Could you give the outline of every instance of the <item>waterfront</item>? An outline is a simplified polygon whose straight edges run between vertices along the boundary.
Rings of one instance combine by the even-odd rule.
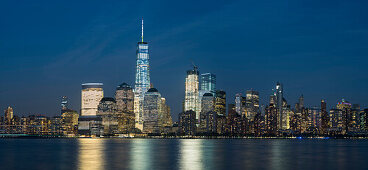
[[[368,152],[368,140],[349,140],[295,139],[0,139],[0,162],[2,169],[111,169],[231,169],[365,169],[364,166],[368,159],[366,156]]]

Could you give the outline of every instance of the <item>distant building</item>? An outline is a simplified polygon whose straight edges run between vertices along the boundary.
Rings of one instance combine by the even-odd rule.
[[[308,109],[308,130],[309,132],[318,133],[321,128],[321,112],[320,108],[317,107],[313,107]]]
[[[216,75],[211,73],[204,73],[202,74],[201,75],[201,90],[203,90],[207,92],[212,93],[213,96],[215,96],[216,84]]]
[[[283,94],[283,85],[281,83],[277,82],[276,87],[274,90],[274,94],[276,101],[276,106],[278,115],[277,117],[278,125],[278,129],[283,129],[281,128],[285,125],[284,124],[283,120],[285,120],[283,117],[285,112],[283,112],[283,99],[284,101]]]
[[[117,111],[117,107],[115,99],[110,97],[104,97],[100,102],[98,106],[98,111],[97,115],[101,117],[102,118],[103,134],[106,135],[111,135],[118,134],[119,132],[119,125],[118,121],[120,116],[122,115]]]
[[[150,88],[145,94],[143,104],[143,113],[142,117],[143,123],[143,132],[146,133],[159,133],[160,131],[159,121],[162,116],[161,108],[162,106],[161,95],[156,88]]]
[[[199,120],[200,111],[199,104],[199,72],[197,68],[197,67],[194,66],[193,70],[189,70],[187,71],[187,75],[185,81],[185,101],[184,110],[187,111],[191,110],[195,112],[196,114],[196,120]]]
[[[200,131],[205,131],[207,132],[209,127],[209,119],[211,119],[210,121],[212,121],[217,119],[213,117],[218,115],[214,111],[214,98],[212,94],[213,93],[205,93],[202,98],[201,105],[200,122]],[[213,126],[211,130],[212,132],[216,132],[216,129],[213,129]],[[208,117],[209,116],[211,117]]]
[[[68,97],[67,96],[63,96],[61,102],[61,113],[62,113],[68,109]]]
[[[126,83],[123,83],[116,88],[115,97],[116,102],[117,106],[117,110],[121,112],[130,113],[134,114],[134,95],[132,87]]]
[[[247,119],[252,120],[253,120],[256,114],[259,113],[259,92],[257,91],[251,90],[247,90],[246,93],[246,114]]]
[[[226,92],[221,90],[216,90],[215,99],[215,112],[219,115],[226,116]]]
[[[73,136],[77,135],[78,131],[78,121],[79,115],[76,111],[72,110],[65,110],[64,113],[63,112],[61,116],[62,120],[62,131],[64,135],[69,136]]]
[[[243,97],[241,93],[237,93],[235,96],[235,110],[237,114],[242,115],[243,110],[245,107],[243,104]]]
[[[100,101],[103,97],[104,96],[103,89],[103,84],[101,83],[84,83],[86,84],[82,84],[81,101],[81,116],[96,116],[97,112],[97,109]]]
[[[326,102],[323,100],[321,100],[321,133],[323,134],[327,134],[327,132],[329,128],[329,119],[330,121],[329,116],[327,111]]]
[[[5,111],[5,117],[4,115],[5,123],[8,125],[10,125],[13,119],[13,115],[14,117],[13,112],[13,108],[9,106]]]
[[[184,135],[194,135],[196,132],[196,117],[195,119],[196,113],[194,111],[190,110],[189,111],[183,112],[179,114],[178,132],[179,134]]]

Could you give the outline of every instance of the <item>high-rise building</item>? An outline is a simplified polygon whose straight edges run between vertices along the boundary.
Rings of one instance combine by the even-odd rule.
[[[351,110],[353,105],[344,99],[342,99],[342,101],[337,103],[336,108],[342,111],[342,116],[343,128],[343,132],[348,133],[349,129],[351,126],[353,119]]]
[[[146,93],[144,97],[143,106],[143,113],[142,117],[143,123],[143,132],[148,133],[158,133],[160,132],[159,121],[162,116],[163,116],[161,110],[162,105],[162,100],[161,95],[156,88],[150,88]]]
[[[282,117],[284,117],[283,104],[283,85],[281,83],[277,82],[276,87],[274,93],[274,95],[276,99],[276,106],[278,115],[277,117],[278,125],[278,129],[282,129],[283,125],[284,121],[283,123],[284,118]]]
[[[197,124],[196,118],[196,114],[193,110],[189,110],[184,112],[183,112],[179,114],[178,132],[181,134],[188,135],[194,135],[196,132],[196,122]]]
[[[141,129],[142,131],[143,127],[142,117],[143,111],[143,102],[145,93],[147,92],[150,87],[150,77],[149,60],[149,56],[148,43],[143,41],[143,18],[142,20],[142,29],[141,42],[138,42],[137,46],[136,57],[137,55],[136,66],[135,86],[134,93],[134,111],[136,119],[136,128]]]
[[[61,113],[62,113],[66,110],[68,109],[68,100],[67,96],[63,96],[61,102]]]
[[[160,125],[161,129],[167,127],[171,127],[173,125],[173,121],[172,120],[170,108],[166,103],[166,99],[162,97],[161,98],[161,114],[160,112],[161,118],[159,118],[160,124],[159,122],[159,127]]]
[[[318,132],[321,127],[321,113],[320,108],[316,107],[312,107],[308,109],[308,130],[313,133]]]
[[[238,115],[241,115],[242,113],[243,108],[244,110],[244,106],[242,101],[243,97],[241,93],[237,93],[235,96],[235,110]]]
[[[246,93],[246,107],[245,105],[247,112],[246,116],[249,120],[253,120],[255,116],[259,111],[259,92],[257,91],[251,90],[247,90]]]
[[[205,91],[213,94],[213,96],[215,95],[216,85],[216,75],[211,73],[204,73],[202,74],[201,75],[201,90],[204,90]]]
[[[13,116],[13,108],[9,106],[5,111],[5,116],[4,116],[6,124],[9,124],[7,125],[11,124],[14,114]]]
[[[121,112],[128,113],[133,113],[134,111],[134,95],[132,87],[126,83],[123,83],[117,87],[116,90],[115,94],[115,98],[117,105],[117,110]]]
[[[101,83],[84,83],[86,84],[82,84],[81,99],[81,116],[96,116],[97,111],[100,100],[102,99],[104,95],[103,90],[103,84]]]
[[[195,112],[196,114],[196,120],[199,120],[200,111],[199,104],[199,76],[199,72],[196,66],[194,66],[193,70],[189,70],[187,71],[187,75],[185,81],[185,109],[183,110],[187,111],[191,110]]]
[[[215,112],[218,114],[216,115],[226,116],[226,92],[222,90],[216,90],[215,99]]]
[[[213,117],[217,115],[215,111],[214,113],[214,98],[212,94],[213,93],[205,93],[202,98],[201,105],[200,122],[200,130],[203,131],[203,132],[208,130],[208,121],[211,120],[217,120]],[[214,129],[212,128],[211,128],[212,130]],[[211,127],[213,127],[212,125]],[[209,113],[210,112],[212,113]],[[209,116],[211,117],[208,117]]]
[[[321,130],[322,134],[326,134],[329,127],[329,116],[327,111],[326,102],[323,100],[321,100]]]
[[[102,120],[103,132],[104,135],[111,135],[119,133],[118,120],[119,115],[117,111],[117,107],[115,99],[110,97],[106,97],[102,98],[98,106],[98,111],[97,115],[100,116],[101,116]]]
[[[79,115],[76,111],[67,109],[67,110],[64,111],[61,116],[62,120],[62,131],[64,135],[69,136],[75,136],[77,134],[78,130],[78,121]]]

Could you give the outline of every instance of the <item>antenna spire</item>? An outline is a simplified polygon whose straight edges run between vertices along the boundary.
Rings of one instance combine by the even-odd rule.
[[[144,25],[143,16],[142,19],[142,25],[141,36],[142,42],[144,42],[143,39],[143,23]]]

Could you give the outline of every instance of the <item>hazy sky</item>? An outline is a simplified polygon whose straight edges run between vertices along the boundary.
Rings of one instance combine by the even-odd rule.
[[[211,1],[103,1],[40,1],[36,0],[24,1],[5,0],[0,2],[0,107],[3,111],[9,105],[13,106],[16,115],[45,114],[51,116],[59,114],[61,96],[66,95],[70,100],[70,108],[80,110],[80,97],[81,83],[90,82],[99,82],[104,83],[105,96],[113,96],[116,86],[124,82],[134,85],[136,52],[136,44],[140,39],[140,18],[145,17],[145,39],[150,45],[150,59],[151,81],[167,101],[172,110],[173,119],[177,121],[177,114],[182,110],[181,103],[184,97],[184,85],[186,70],[191,69],[191,60],[199,67],[201,73],[211,72],[217,75],[217,87],[226,91],[228,95],[227,102],[234,102],[234,94],[253,88],[260,92],[261,103],[266,104],[277,81],[283,82],[286,99],[293,107],[299,96],[304,94],[306,106],[318,106],[321,99],[325,99],[331,108],[342,98],[365,107],[368,103],[368,70],[367,65],[368,57],[368,0],[347,1],[293,0]]]

